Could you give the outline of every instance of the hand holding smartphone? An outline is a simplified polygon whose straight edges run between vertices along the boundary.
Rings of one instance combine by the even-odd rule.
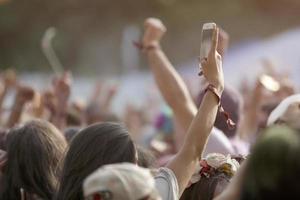
[[[166,31],[167,30],[163,23],[159,19],[155,18],[147,18],[144,25],[145,26],[145,30],[143,38],[143,45],[146,47],[156,44],[158,44]]]
[[[224,80],[222,66],[222,57],[217,51],[219,43],[218,41],[219,33],[219,29],[218,29],[216,24],[214,23],[208,23],[203,25],[202,37],[201,40],[200,57],[200,61],[199,68],[200,66],[200,71],[199,75],[204,75],[205,78],[207,82],[215,87],[219,88],[220,91],[223,91],[224,87]]]
[[[209,50],[210,52],[212,37],[214,28],[218,28],[219,30],[218,39],[218,43],[217,50],[219,54],[223,57],[228,47],[229,41],[229,35],[226,31],[219,27],[214,23],[207,23],[203,25],[202,34],[201,44],[200,57],[201,59],[206,58],[207,58],[208,54]]]

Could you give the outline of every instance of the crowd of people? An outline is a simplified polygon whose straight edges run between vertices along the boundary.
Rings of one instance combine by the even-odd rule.
[[[231,78],[223,76],[222,59],[226,54],[229,38],[228,34],[218,26],[213,28],[212,46],[207,57],[199,61],[199,81],[201,90],[196,96],[192,95],[187,85],[168,59],[161,46],[161,41],[167,30],[159,19],[150,18],[145,20],[143,39],[135,44],[146,58],[158,88],[168,108],[162,110],[156,116],[150,115],[154,102],[145,102],[145,106],[139,109],[128,105],[122,118],[111,111],[112,102],[119,89],[114,86],[104,89],[101,85],[97,86],[91,98],[85,103],[71,100],[72,77],[69,71],[54,78],[51,85],[42,92],[25,85],[19,81],[14,71],[8,70],[1,74],[0,97],[0,119],[1,124],[0,139],[0,200],[180,200],[251,200],[274,199],[300,199],[300,157],[300,97],[295,86],[288,77],[278,72],[265,60],[265,72],[257,77],[254,86],[244,83],[237,87],[226,85],[224,79]],[[4,102],[10,91],[15,91],[11,109],[4,108]]]

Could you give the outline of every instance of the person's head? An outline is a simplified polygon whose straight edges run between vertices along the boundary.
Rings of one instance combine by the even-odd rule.
[[[181,200],[211,200],[218,195],[223,192],[230,182],[230,180],[239,167],[239,163],[234,159],[230,158],[230,156],[226,156],[219,154],[209,154],[206,158],[200,161],[200,165],[197,169],[190,181],[190,185],[184,192],[180,199]]]
[[[241,200],[248,200],[279,199],[300,199],[300,156],[300,136],[298,132],[285,126],[274,126],[267,129],[254,148],[252,153],[248,160],[244,177],[244,182],[241,191]]]
[[[115,115],[113,113],[101,110],[101,106],[99,104],[95,103],[91,103],[86,109],[85,112],[85,118],[86,124],[90,125],[99,122],[118,122],[120,121],[119,118]]]
[[[236,125],[233,129],[229,128],[223,115],[219,112],[218,112],[215,123],[214,125],[224,133],[227,137],[231,137],[235,136],[240,118],[241,111],[243,103],[241,96],[238,91],[230,87],[226,86],[221,98],[221,102],[223,107],[225,111],[229,113],[231,118],[236,124]],[[199,95],[197,104],[200,105],[204,96],[205,91],[202,91]]]
[[[90,174],[103,165],[126,162],[133,163],[137,163],[137,154],[135,146],[127,130],[122,126],[116,123],[99,123],[90,126],[80,131],[72,140],[68,151],[65,158],[63,170],[59,190],[57,195],[57,199],[62,200],[66,200],[73,199],[71,200],[83,199],[82,186],[83,180]]]
[[[139,167],[136,165],[128,163],[121,164],[117,164],[107,165],[100,168],[87,177],[84,182],[83,187],[84,194],[85,200],[105,199],[110,200],[161,200],[161,199],[155,186],[155,182],[153,177],[149,169]]]
[[[70,105],[67,110],[66,117],[66,122],[67,126],[81,126],[83,124],[84,120],[85,108],[85,104],[79,100],[75,101],[73,101]]]
[[[35,195],[46,200],[50,200],[54,194],[57,183],[57,179],[60,174],[60,162],[63,158],[67,144],[62,134],[51,124],[45,121],[40,121],[36,120],[27,123],[23,126],[11,129],[8,134],[7,139],[7,161],[3,170],[3,177],[1,181],[1,186],[0,199],[6,200],[17,199],[15,200],[21,199],[20,192],[21,188],[26,194]]]
[[[208,177],[205,177],[201,178],[201,180],[195,184],[191,185],[190,187],[185,190],[180,200],[212,200],[224,190],[230,182],[231,177],[230,177],[225,174],[221,172],[219,172],[207,178]]]
[[[72,142],[71,141],[76,135],[80,130],[80,128],[78,127],[69,127],[64,130],[64,135],[68,143]]]
[[[83,123],[82,117],[82,113],[80,113],[74,109],[70,108],[67,110],[66,117],[66,125],[69,126],[81,126]]]
[[[138,157],[138,164],[140,167],[149,168],[154,168],[156,165],[156,161],[155,163],[156,158],[155,157],[151,151],[144,148],[140,146],[137,147]]]
[[[293,95],[288,97],[285,99],[273,110],[268,119],[268,124],[269,126],[273,124],[285,124],[295,129],[300,130],[300,94],[296,94],[298,95]]]

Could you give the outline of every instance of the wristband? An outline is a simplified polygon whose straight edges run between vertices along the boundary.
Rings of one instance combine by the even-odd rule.
[[[221,104],[221,96],[218,92],[218,91],[214,85],[210,84],[209,84],[205,90],[205,94],[208,91],[212,92],[215,96],[216,97],[218,102],[219,112],[225,117],[227,125],[229,129],[234,129],[236,125],[230,117],[230,114],[224,110],[223,106]]]
[[[133,45],[138,49],[144,52],[147,52],[153,50],[160,49],[159,45],[157,44],[151,44],[147,46],[144,46],[141,42],[133,41]]]

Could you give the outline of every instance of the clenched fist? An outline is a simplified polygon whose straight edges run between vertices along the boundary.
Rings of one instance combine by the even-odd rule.
[[[28,86],[19,86],[17,92],[17,100],[23,103],[25,103],[32,100],[35,94],[35,93],[34,89]]]
[[[155,18],[149,18],[145,20],[144,26],[145,30],[143,38],[143,46],[146,47],[152,46],[154,45],[158,45],[161,39],[166,31],[166,28],[160,20]]]

